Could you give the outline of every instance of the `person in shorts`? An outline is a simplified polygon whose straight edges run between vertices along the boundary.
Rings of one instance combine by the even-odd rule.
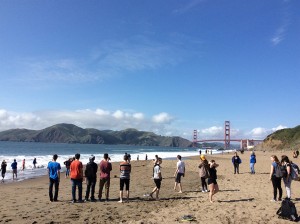
[[[157,158],[157,161],[155,165],[154,164],[153,173],[153,177],[155,185],[155,186],[151,193],[150,192],[150,197],[153,198],[153,194],[156,193],[156,195],[155,199],[158,200],[159,200],[159,193],[161,185],[162,177],[160,164],[162,163],[162,159],[161,158]]]
[[[181,157],[179,154],[177,157],[178,162],[177,160],[177,168],[174,174],[175,180],[174,191],[176,191],[178,185],[179,188],[179,192],[177,193],[182,193],[181,177],[184,177],[185,171],[185,164],[182,160],[181,162]]]
[[[127,201],[128,203],[129,197],[129,187],[130,181],[131,165],[129,161],[128,160],[128,155],[124,155],[124,161],[120,163],[120,198],[119,202],[122,203],[123,201],[123,193],[124,185],[126,185],[126,195]]]
[[[212,196],[216,194],[219,190],[218,184],[217,181],[217,172],[216,167],[220,166],[219,165],[215,163],[215,160],[211,160],[209,163],[209,174],[208,183],[210,192],[209,193],[209,199],[211,203],[213,203]]]

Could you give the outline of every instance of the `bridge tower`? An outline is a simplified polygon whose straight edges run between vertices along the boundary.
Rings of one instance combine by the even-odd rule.
[[[230,121],[225,121],[225,129],[224,127],[225,131],[225,139],[224,137],[225,145],[225,149],[229,149],[230,147]]]
[[[196,147],[197,139],[198,141],[197,136],[197,132],[198,134],[197,130],[194,130],[193,135],[193,147]]]

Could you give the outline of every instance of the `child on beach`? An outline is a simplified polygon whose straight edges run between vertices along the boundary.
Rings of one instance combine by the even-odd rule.
[[[128,203],[129,199],[129,187],[130,181],[131,165],[129,161],[127,160],[129,159],[127,154],[125,154],[123,160],[124,158],[124,161],[120,163],[120,200],[117,202],[122,203],[123,201],[123,193],[124,185],[126,185],[126,200]]]
[[[177,163],[177,168],[174,174],[175,180],[174,190],[175,192],[178,185],[179,188],[179,192],[177,193],[182,193],[181,177],[184,177],[185,171],[185,164],[182,160],[181,162],[181,157],[179,154],[177,157],[178,162]]]
[[[208,183],[210,192],[209,193],[209,199],[211,203],[213,203],[212,196],[216,194],[219,190],[219,188],[217,182],[217,172],[216,167],[220,166],[219,165],[215,163],[215,160],[211,160],[209,163],[209,174]]]
[[[281,201],[282,199],[282,192],[281,181],[281,177],[277,177],[275,171],[278,166],[282,166],[281,165],[276,155],[272,155],[271,157],[272,165],[271,163],[270,180],[272,181],[273,189],[273,199],[271,201],[273,202],[277,201],[277,188],[279,192],[279,196],[278,201]]]
[[[153,173],[153,177],[155,185],[156,185],[152,192],[150,193],[150,197],[153,198],[153,194],[156,193],[156,195],[155,199],[158,200],[159,200],[159,193],[161,185],[162,177],[161,173],[161,169],[160,164],[162,163],[162,159],[161,158],[157,158],[157,161],[155,165],[154,164]]]
[[[252,152],[250,158],[250,170],[251,174],[255,174],[255,171],[254,166],[256,162],[256,156],[254,152]]]
[[[199,166],[198,165],[199,171],[199,175],[201,179],[202,191],[203,192],[208,192],[207,184],[206,182],[206,178],[210,177],[209,176],[209,166],[208,162],[205,157],[203,153],[200,157],[200,161],[201,159]]]

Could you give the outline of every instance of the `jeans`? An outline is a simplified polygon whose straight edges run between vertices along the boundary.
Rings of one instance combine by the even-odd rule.
[[[255,170],[254,167],[255,163],[250,163],[250,168],[251,174],[255,174]]]
[[[88,200],[89,198],[89,194],[91,191],[91,199],[94,200],[95,198],[94,193],[95,195],[95,189],[96,181],[98,181],[94,178],[87,178],[86,181],[87,185],[85,199]]]
[[[207,190],[207,186],[206,179],[205,177],[201,177],[201,179],[202,191],[203,191]]]
[[[65,175],[66,177],[70,175],[70,168],[67,168],[66,171]]]
[[[60,180],[56,179],[49,178],[49,195],[50,201],[57,201],[58,195],[59,185],[59,181]],[[53,196],[53,184],[55,189],[54,195],[54,199]]]
[[[283,177],[283,181],[286,189],[287,197],[288,198],[290,199],[291,197],[291,184],[292,180],[290,176],[288,179],[285,177]]]
[[[76,201],[76,186],[78,186],[78,200],[81,201],[82,201],[82,179],[71,179],[72,185],[72,200],[75,201]]]

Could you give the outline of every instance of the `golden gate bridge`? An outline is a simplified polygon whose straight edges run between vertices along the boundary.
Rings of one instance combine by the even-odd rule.
[[[252,148],[259,143],[263,141],[264,140],[250,139],[231,139],[230,136],[230,121],[225,121],[224,128],[224,139],[206,139],[198,140],[198,131],[196,130],[194,130],[193,135],[193,144],[195,148],[196,144],[196,143],[203,142],[201,143],[208,142],[224,142],[224,147],[225,149],[229,149],[230,147],[230,143],[233,142],[240,142],[240,148],[243,149],[250,149]]]

